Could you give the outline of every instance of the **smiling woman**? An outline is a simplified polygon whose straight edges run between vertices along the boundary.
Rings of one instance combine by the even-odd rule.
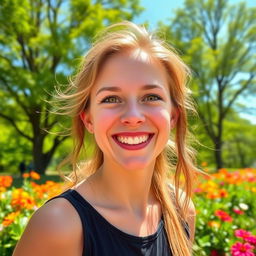
[[[186,145],[187,129],[186,112],[193,109],[188,99],[188,91],[186,83],[189,70],[173,50],[142,28],[130,22],[123,22],[108,28],[95,43],[84,59],[79,72],[65,93],[59,93],[57,98],[65,102],[64,113],[73,116],[73,128],[74,147],[71,159],[74,169],[70,178],[74,177],[73,183],[65,192],[49,201],[34,214],[15,250],[14,255],[55,255],[86,255],[103,256],[107,255],[184,256],[191,255],[194,235],[195,211],[191,200],[194,177],[197,171],[193,163],[193,153]],[[83,147],[86,132],[92,133],[95,143],[95,153],[86,166],[80,166],[83,176],[90,171],[89,177],[79,179],[77,173],[78,160]],[[180,188],[180,176],[184,178],[184,187]],[[172,176],[172,180],[168,180],[167,176]],[[174,136],[170,133],[175,128]],[[170,143],[170,136],[175,138]]]

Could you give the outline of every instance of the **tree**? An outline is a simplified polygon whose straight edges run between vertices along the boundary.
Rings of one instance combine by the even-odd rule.
[[[0,8],[0,92],[1,99],[0,117],[6,120],[16,130],[17,134],[30,142],[32,146],[32,152],[35,168],[40,173],[44,173],[57,148],[67,137],[51,134],[46,131],[57,131],[59,118],[50,114],[51,105],[47,103],[51,98],[57,78],[60,83],[67,83],[66,76],[72,73],[78,58],[88,49],[92,37],[98,30],[111,23],[125,19],[129,20],[140,13],[141,9],[137,0],[124,0],[106,1],[100,0],[94,1],[86,0],[2,0]],[[51,145],[45,146],[46,139],[51,141]]]
[[[223,136],[224,136],[223,150],[223,154],[225,161],[227,167],[237,167],[242,168],[247,167],[251,167],[255,165],[255,161],[256,147],[255,149],[256,141],[256,125],[251,124],[249,121],[240,117],[236,113],[232,113],[224,122],[225,128]]]
[[[199,116],[204,126],[206,132],[215,146],[215,156],[217,168],[221,168],[223,165],[222,153],[224,121],[232,108],[235,109],[238,99],[252,93],[256,92],[255,79],[256,67],[255,63],[256,23],[256,8],[248,8],[245,3],[242,3],[230,6],[226,0],[186,0],[183,8],[178,9],[174,17],[168,25],[159,24],[160,29],[165,31],[168,40],[173,43],[176,48],[180,50],[186,63],[192,68],[194,78],[191,83],[193,93],[197,104]]]
[[[7,127],[8,123],[3,119],[1,119],[0,122],[1,137],[0,140],[1,145],[0,156],[0,172],[9,173],[17,173],[19,169],[19,165],[21,162],[25,162],[27,166],[27,164],[32,161],[31,160],[32,156],[29,154],[30,150],[30,145],[29,141],[24,138],[23,140],[22,136],[17,142],[17,136],[16,136],[14,128],[10,127]]]

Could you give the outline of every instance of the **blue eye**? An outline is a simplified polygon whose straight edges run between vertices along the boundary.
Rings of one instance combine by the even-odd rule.
[[[101,102],[102,103],[121,103],[121,101],[119,97],[115,96],[107,96],[109,97],[105,97]]]
[[[159,96],[154,94],[149,94],[151,95],[148,95],[144,98],[146,102],[147,101],[156,101],[161,100],[163,99]]]

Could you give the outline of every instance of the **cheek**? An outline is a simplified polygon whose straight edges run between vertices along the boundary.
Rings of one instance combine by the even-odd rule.
[[[169,111],[165,108],[160,108],[158,109],[152,109],[151,111],[151,115],[156,124],[161,125],[162,130],[163,129],[168,129],[166,130],[170,131],[170,125],[171,115]]]
[[[115,111],[112,109],[106,109],[102,110],[99,110],[94,113],[94,121],[93,119],[94,127],[95,137],[97,137],[105,134],[106,136],[106,132],[113,126],[113,124],[117,119],[118,115],[117,111]]]
[[[163,150],[167,143],[170,137],[171,126],[170,123],[171,117],[170,112],[166,109],[162,109],[157,111],[152,111],[153,121],[155,123],[158,130],[158,140],[157,140],[160,144],[158,145],[161,145],[161,149],[160,149],[159,153]]]

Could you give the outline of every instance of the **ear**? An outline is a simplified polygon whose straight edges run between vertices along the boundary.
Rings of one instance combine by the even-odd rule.
[[[84,111],[80,114],[80,117],[85,126],[89,133],[93,134],[93,124],[90,117],[89,113],[88,113]]]
[[[179,112],[178,108],[172,108],[171,112],[171,116],[170,125],[171,129],[175,128],[179,117]]]

